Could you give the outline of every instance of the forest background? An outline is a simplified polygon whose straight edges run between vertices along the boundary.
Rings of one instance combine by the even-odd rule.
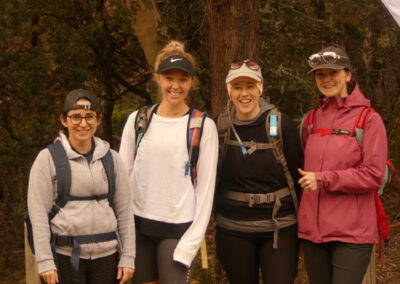
[[[196,71],[200,88],[192,93],[191,105],[206,110],[214,117],[226,102],[224,82],[230,60],[250,58],[259,60],[263,68],[265,95],[298,123],[306,112],[316,106],[318,92],[308,74],[307,57],[323,47],[335,45],[346,49],[353,63],[355,77],[374,108],[380,113],[386,124],[390,159],[400,170],[400,31],[379,0],[257,0],[251,1],[229,0],[144,0],[140,1],[98,0],[86,1],[0,0],[0,246],[0,283],[24,283],[23,215],[26,209],[27,182],[31,165],[38,152],[55,138],[60,127],[59,120],[61,102],[68,91],[77,88],[88,88],[101,98],[104,111],[103,128],[97,133],[117,149],[119,138],[128,115],[141,106],[156,102],[157,90],[152,80],[154,54],[169,40],[174,39],[184,42],[197,61]],[[379,283],[400,283],[400,189],[398,181],[383,196],[392,231],[392,239],[378,266],[377,278]],[[212,265],[208,272],[197,273],[195,277],[203,283],[221,283],[223,278],[218,268]]]

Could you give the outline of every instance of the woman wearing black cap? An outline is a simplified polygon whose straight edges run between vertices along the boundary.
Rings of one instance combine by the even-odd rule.
[[[309,279],[311,284],[332,284],[361,283],[369,262],[373,244],[377,242],[377,221],[374,195],[381,185],[384,173],[387,156],[387,145],[385,127],[379,115],[370,108],[370,101],[364,97],[357,84],[352,77],[350,59],[341,48],[329,47],[309,56],[310,71],[322,96],[319,100],[320,107],[310,112],[302,127],[302,139],[305,146],[304,153],[304,169],[298,171],[302,176],[299,182],[303,190],[299,210],[298,222],[299,226],[298,236],[302,241]]]
[[[293,181],[298,179],[297,168],[301,165],[302,159],[301,148],[296,126],[287,115],[281,113],[271,104],[261,97],[263,89],[263,78],[259,64],[252,60],[232,62],[226,81],[229,98],[227,108],[217,117],[217,126],[220,139],[220,156],[218,170],[218,183],[216,189],[216,219],[217,223],[216,240],[217,255],[232,284],[258,284],[261,269],[263,283],[280,284],[292,284],[297,273],[298,255],[297,223],[296,219],[298,184]]]
[[[46,283],[80,283],[103,284],[116,283],[124,283],[132,277],[134,270],[135,247],[131,197],[126,170],[117,153],[109,148],[109,144],[94,135],[103,118],[95,95],[85,90],[79,89],[72,91],[66,96],[60,118],[63,129],[53,144],[40,152],[31,169],[28,190],[28,209],[32,225],[35,253],[39,273]]]
[[[191,55],[185,52],[182,43],[172,41],[164,47],[156,59],[154,76],[161,95],[161,103],[132,113],[125,125],[121,141],[120,154],[128,169],[134,197],[134,208],[137,236],[136,272],[132,283],[140,283],[153,281],[168,284],[190,283],[193,261],[204,236],[211,212],[214,190],[218,150],[218,140],[215,124],[211,119],[199,117],[193,118],[193,114],[201,113],[190,108],[186,102],[190,91],[195,83],[194,61]],[[197,163],[193,161],[197,153]],[[193,141],[200,141],[197,146]]]

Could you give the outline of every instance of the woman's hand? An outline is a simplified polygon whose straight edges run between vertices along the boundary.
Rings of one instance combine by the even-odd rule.
[[[119,284],[122,284],[126,282],[133,277],[134,271],[134,269],[122,267],[119,267],[118,270],[117,279],[120,280]]]
[[[58,279],[58,275],[57,270],[51,270],[41,273],[40,275],[45,282],[49,284],[55,284],[59,282]]]
[[[310,192],[318,190],[317,189],[317,183],[316,179],[315,174],[314,172],[306,172],[302,170],[299,167],[298,171],[302,176],[299,180],[298,182],[303,190]]]

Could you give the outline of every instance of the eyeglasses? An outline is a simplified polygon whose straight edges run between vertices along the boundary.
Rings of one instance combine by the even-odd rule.
[[[318,66],[319,65],[323,62],[327,63],[328,64],[333,64],[337,62],[339,60],[343,58],[347,58],[348,60],[348,57],[339,55],[335,52],[331,51],[327,51],[320,54],[315,54],[311,55],[308,59],[308,62],[309,66],[313,68]]]
[[[230,69],[232,70],[236,70],[242,67],[243,64],[245,64],[249,69],[254,70],[256,71],[260,69],[260,67],[258,63],[254,60],[246,59],[247,60],[239,61],[233,61],[230,65]]]
[[[89,125],[93,125],[97,123],[97,116],[93,114],[87,114],[86,116],[82,116],[79,114],[74,114],[66,117],[69,117],[72,123],[72,124],[77,125],[81,124],[83,118],[84,119],[85,119],[87,124]]]

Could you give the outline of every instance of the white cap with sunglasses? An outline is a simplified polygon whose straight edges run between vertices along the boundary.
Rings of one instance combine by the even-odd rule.
[[[309,56],[308,61],[309,66],[312,68],[308,73],[311,73],[319,69],[325,69],[323,68],[332,69],[345,69],[351,71],[352,67],[348,56],[345,51],[336,47],[330,46],[325,48],[318,52]]]
[[[229,71],[225,81],[227,84],[234,80],[235,79],[241,77],[247,77],[255,80],[259,82],[263,82],[263,79],[260,66],[259,65],[256,61],[247,59],[243,61],[235,61],[231,63]]]

